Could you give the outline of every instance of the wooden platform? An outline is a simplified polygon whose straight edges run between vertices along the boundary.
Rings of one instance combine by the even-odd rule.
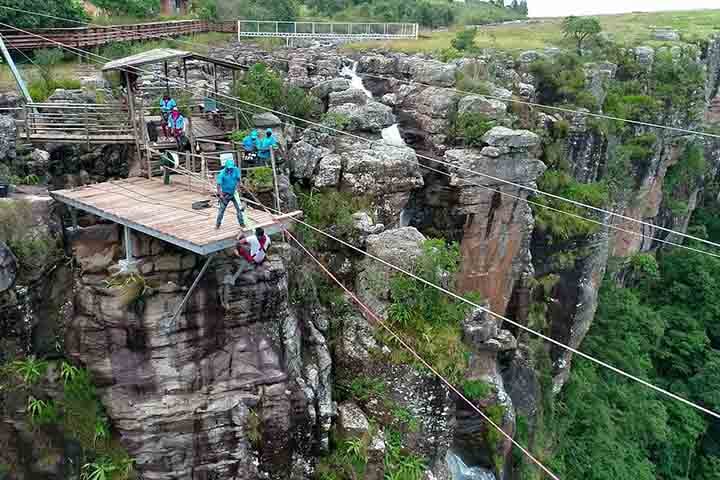
[[[215,230],[217,208],[193,210],[192,203],[209,199],[208,194],[189,190],[186,176],[174,177],[171,185],[164,185],[160,178],[151,179],[133,178],[90,185],[73,189],[53,191],[49,194],[56,200],[78,209],[109,220],[201,255],[207,255],[233,246],[241,229],[237,222],[234,206],[230,205],[226,211],[221,229]],[[301,215],[300,211],[278,217],[274,217],[267,212],[251,208],[246,205],[245,216],[248,225],[243,231],[250,234],[255,227],[261,226],[269,233],[277,233],[281,228],[281,224]]]
[[[207,119],[200,117],[192,117],[192,131],[194,139],[225,139],[227,133],[213,124]],[[159,141],[154,145],[157,147],[174,147],[176,144],[174,140],[161,142],[162,139],[161,116],[145,116],[146,122],[154,121],[157,126],[157,132],[159,136]]]

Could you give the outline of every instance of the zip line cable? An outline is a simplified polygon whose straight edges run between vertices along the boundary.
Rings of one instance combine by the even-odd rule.
[[[421,154],[416,152],[416,156],[433,162],[480,176],[524,190],[529,191],[537,195],[542,195],[583,208],[609,215],[609,222],[616,218],[642,225],[649,228],[658,230],[702,243],[720,249],[720,244],[709,240],[640,220],[605,209],[586,204],[532,187],[507,180]],[[235,102],[239,102],[252,107],[261,109],[311,125],[351,137],[372,144],[373,141],[364,137],[340,130],[315,122],[307,120],[276,110],[239,99],[228,95],[217,93],[217,95]],[[75,50],[98,57],[106,61],[110,60],[109,58],[66,45],[43,36],[0,22],[1,25],[44,39],[67,49]],[[121,70],[146,73],[157,76],[157,73],[135,67],[127,67]],[[174,79],[160,75],[159,77],[177,85],[181,89],[195,93]],[[637,232],[641,236],[663,242],[659,238]],[[243,111],[236,106],[217,101],[221,105]],[[603,221],[603,225],[613,226]],[[704,252],[709,255],[718,256],[708,252]]]
[[[521,324],[473,302],[441,286],[432,283],[400,267],[394,265],[380,258],[362,250],[309,224],[293,217],[292,220],[303,225],[344,245],[349,248],[377,261],[399,272],[409,276],[456,299],[481,310],[544,340],[612,371],[666,396],[681,402],[699,411],[720,419],[720,414],[655,385],[592,356]],[[61,43],[49,40],[65,48],[73,49],[76,47],[69,47]],[[0,22],[0,24],[18,30],[22,30]],[[272,111],[273,110],[258,106],[257,107]]]
[[[455,299],[482,311],[552,344],[573,353],[602,367],[610,370],[670,398],[681,402],[693,408],[716,418],[720,419],[720,414],[684,398],[665,389],[654,385],[648,381],[626,372],[608,363],[598,359],[575,348],[563,343],[493,311],[488,308],[473,302],[452,291],[431,282],[409,271],[382,259],[312,225],[297,218],[289,217],[293,221],[345,246],[358,253],[374,260],[398,272],[406,275]],[[244,198],[247,203],[257,205],[269,211],[273,211],[277,214],[283,215],[282,210],[275,209],[254,201]]]
[[[389,333],[391,337],[420,362],[450,390],[482,417],[491,426],[498,431],[545,473],[554,480],[561,480],[555,474],[515,439],[507,433],[484,412],[472,402],[428,362],[423,358],[401,337],[394,331],[350,290],[307,249],[298,239],[284,227],[283,232],[291,238],[305,254],[309,256],[320,268],[327,275],[353,300],[364,313],[365,319],[369,317]],[[92,188],[109,193],[115,193],[138,201],[138,198],[130,195],[110,191],[96,185],[86,185]],[[269,208],[258,202],[251,201],[245,198],[245,202],[256,203],[272,215]],[[132,193],[151,199],[153,198],[127,188]]]

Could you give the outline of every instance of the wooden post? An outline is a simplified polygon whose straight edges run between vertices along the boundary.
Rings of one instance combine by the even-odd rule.
[[[130,122],[132,129],[135,142],[137,157],[138,161],[141,161],[141,152],[137,129],[136,121],[135,117],[134,94],[129,78],[129,74],[127,70],[125,72],[125,79],[126,87],[128,98],[128,104],[129,110]]]
[[[273,174],[273,178],[276,201],[275,204],[275,208],[277,212],[276,215],[282,214],[278,182],[274,150],[271,148],[270,150],[271,162]],[[284,241],[286,241],[284,231],[283,236]]]
[[[168,72],[168,66],[167,61],[164,61],[164,74],[165,78],[166,90],[167,95],[170,95],[169,82],[168,77],[169,79]]]
[[[233,79],[232,80],[232,95],[236,95],[237,70],[233,69],[232,72]],[[240,122],[239,109],[235,108],[237,109],[234,109],[235,123],[235,130],[239,130],[240,128]]]
[[[194,139],[194,135],[192,125],[192,119],[190,114],[188,110],[187,126],[188,136],[190,143],[191,153],[195,154],[196,152],[196,147]]]

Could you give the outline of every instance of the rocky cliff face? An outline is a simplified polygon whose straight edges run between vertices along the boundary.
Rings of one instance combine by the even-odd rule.
[[[178,318],[171,318],[201,265],[199,257],[173,250],[148,237],[137,235],[133,238],[148,291],[140,292],[128,309],[124,289],[108,288],[107,281],[120,249],[117,226],[96,225],[81,232],[72,245],[83,272],[77,279],[77,309],[66,330],[66,349],[71,356],[89,367],[102,389],[102,399],[125,445],[144,478],[225,478],[248,479],[262,478],[262,472],[270,478],[290,478],[292,470],[302,467],[303,459],[315,445],[315,431],[327,431],[330,414],[327,350],[322,334],[312,322],[305,323],[288,304],[288,276],[281,256],[275,256],[261,268],[253,269],[224,255],[218,257]]]
[[[73,285],[75,306],[64,325],[65,350],[70,357],[91,370],[116,433],[145,479],[313,479],[347,440],[360,440],[367,455],[364,479],[382,480],[394,454],[393,432],[404,434],[403,453],[425,459],[423,470],[427,479],[449,480],[517,478],[508,441],[497,437],[465,402],[458,399],[432,375],[398,355],[385,334],[333,292],[301,254],[287,245],[276,245],[266,265],[253,270],[224,253],[217,257],[178,318],[171,318],[204,260],[138,234],[133,239],[144,284],[128,298],[127,288],[107,285],[123,248],[116,226],[100,224],[84,227],[70,243],[78,269],[73,277],[65,270],[58,285]],[[285,201],[294,201],[292,190],[366,200],[362,209],[327,227],[372,255],[410,270],[422,256],[424,242],[431,237],[459,243],[461,261],[456,285],[461,293],[476,292],[489,309],[578,349],[591,326],[609,259],[658,249],[658,243],[604,226],[554,238],[540,222],[540,197],[532,194],[549,171],[563,173],[576,189],[608,181],[622,143],[650,132],[635,126],[626,138],[586,117],[507,105],[510,97],[536,101],[540,85],[529,66],[538,59],[554,60],[559,51],[525,52],[516,59],[496,53],[445,63],[418,56],[376,53],[357,55],[357,67],[372,98],[339,73],[352,62],[333,50],[301,49],[286,52],[282,69],[289,83],[307,89],[354,137],[314,127],[289,136]],[[477,309],[464,317],[459,334],[467,365],[457,383],[482,386],[471,399],[510,435],[517,435],[520,416],[532,426],[542,412],[542,400],[560,391],[571,372],[572,355]],[[659,133],[641,164],[626,168],[632,184],[609,205],[619,213],[653,224],[684,231],[706,180],[717,176],[720,159],[718,141],[702,142],[706,167],[703,178],[668,192],[668,179],[682,162],[686,147],[697,138]],[[87,150],[58,145],[35,157],[50,170],[58,187],[129,174],[128,152],[112,149]],[[319,253],[375,312],[388,319],[394,299],[390,287],[393,270],[336,244]],[[714,118],[720,82],[720,39],[714,38],[704,55],[706,85],[699,85],[690,102],[710,123]],[[619,67],[602,61],[582,67],[586,89],[600,106],[606,98]],[[458,115],[480,115],[494,125],[472,143],[456,131]],[[0,299],[16,291],[14,256],[0,245]],[[661,231],[604,214],[580,210],[578,214],[627,230],[667,238]],[[239,44],[215,53],[247,65],[269,57],[271,53]],[[449,91],[463,74],[482,82],[492,98]],[[698,123],[667,105],[656,120],[683,128],[699,128]],[[0,433],[5,456],[28,445],[7,440],[25,430],[17,421]],[[629,53],[647,75],[660,52],[641,47]],[[396,123],[405,142],[423,152],[383,142],[381,130]],[[8,133],[0,139],[0,161],[11,162],[12,119],[0,119]],[[192,64],[195,86],[207,85],[209,73]],[[672,206],[681,199],[684,211]]]

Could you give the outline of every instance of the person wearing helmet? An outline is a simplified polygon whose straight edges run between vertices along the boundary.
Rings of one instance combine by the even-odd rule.
[[[257,150],[258,138],[258,131],[254,128],[251,133],[243,138],[243,148],[246,155],[253,153]]]
[[[164,138],[169,138],[170,136],[168,132],[168,124],[170,115],[173,110],[177,105],[176,101],[172,98],[166,92],[160,101],[160,109],[162,121],[162,129]]]
[[[226,208],[231,203],[235,206],[238,223],[241,228],[245,226],[243,215],[244,208],[235,196],[237,188],[241,178],[241,171],[236,167],[233,159],[230,158],[225,161],[223,170],[219,174],[217,178],[217,192],[219,199],[219,207],[216,223],[216,229],[220,229]]]
[[[180,150],[182,145],[182,137],[184,136],[185,122],[184,116],[182,115],[177,107],[173,107],[170,115],[168,121],[168,126],[170,129],[172,135],[175,139],[178,145],[178,150]]]
[[[265,133],[265,138],[259,141],[258,146],[258,156],[261,160],[265,161],[269,159],[271,155],[270,151],[278,149],[278,144],[271,128],[268,128]]]

